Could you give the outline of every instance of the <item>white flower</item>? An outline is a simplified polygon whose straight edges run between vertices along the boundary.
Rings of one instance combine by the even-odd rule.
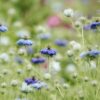
[[[44,26],[38,25],[40,26],[37,26],[35,30],[39,33],[44,33],[46,30]]]
[[[17,73],[20,74],[24,73],[23,72],[23,70],[21,69],[17,69]]]
[[[27,83],[23,82],[22,84],[21,91],[24,92],[31,92],[32,90],[32,86],[31,85],[27,85]]]
[[[21,21],[17,21],[13,23],[13,26],[16,27],[21,27],[22,26],[22,22]]]
[[[4,88],[6,88],[7,84],[4,82],[5,83],[1,83],[1,87]]]
[[[72,73],[76,72],[76,69],[74,65],[73,64],[69,64],[66,68],[66,71],[70,73]]]
[[[12,8],[8,9],[8,14],[11,15],[15,15],[16,13],[16,9],[15,8]]]
[[[25,48],[21,48],[18,50],[18,54],[23,55],[21,54],[26,54],[26,52]]]
[[[70,87],[69,84],[65,83],[63,85],[64,89],[65,87],[66,89]]]
[[[17,86],[18,84],[18,80],[12,80],[11,83],[12,86]]]
[[[69,43],[73,48],[73,50],[80,50],[81,49],[81,45],[77,42],[76,41],[72,41]]]
[[[93,86],[97,86],[98,83],[97,80],[92,80],[91,83]]]
[[[55,61],[52,61],[51,66],[54,71],[59,72],[61,69],[60,63]]]
[[[49,73],[45,73],[44,76],[45,80],[46,78],[47,80],[51,78],[51,74]]]
[[[83,17],[83,16],[78,19],[83,23],[86,21],[86,17]]]
[[[91,68],[94,69],[96,68],[96,62],[94,61],[90,61]]]
[[[10,43],[10,41],[9,37],[5,36],[2,36],[0,39],[0,44],[4,46],[8,46]]]
[[[79,21],[76,21],[75,23],[75,27],[80,28],[82,25],[83,24]]]
[[[74,16],[74,12],[70,7],[69,9],[65,9],[64,11],[64,15],[68,17],[73,17]]]
[[[7,53],[3,53],[1,54],[0,55],[0,59],[6,62],[9,62],[9,55]]]
[[[67,53],[68,56],[73,56],[74,53],[73,50],[68,50]]]
[[[28,37],[29,38],[30,36],[30,32],[28,31],[29,30],[23,29],[19,31],[15,34],[19,37],[22,38]]]

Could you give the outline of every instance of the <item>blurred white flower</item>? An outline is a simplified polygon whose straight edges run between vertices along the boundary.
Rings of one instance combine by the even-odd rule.
[[[70,87],[70,85],[66,83],[65,83],[64,82],[63,87],[66,89]]]
[[[38,25],[40,26],[36,26],[35,30],[37,31],[35,32],[42,33],[46,32],[46,30],[44,26]]]
[[[91,83],[93,86],[97,86],[98,83],[97,80],[92,80]]]
[[[80,50],[81,48],[81,44],[75,41],[71,41],[69,44],[73,47],[73,50]]]
[[[4,82],[0,84],[2,85],[1,86],[2,88],[6,88],[7,84]]]
[[[79,28],[83,25],[82,24],[80,21],[76,21],[75,23],[75,27],[78,28]]]
[[[53,71],[59,72],[61,69],[60,63],[55,61],[52,61],[51,66]]]
[[[51,74],[49,73],[45,73],[44,76],[45,79],[49,80],[51,78]]]
[[[31,92],[32,90],[32,86],[31,85],[27,85],[27,83],[23,82],[22,84],[21,91],[24,92]]]
[[[7,62],[9,62],[10,59],[8,54],[7,53],[4,53],[0,54],[0,60]]]
[[[96,62],[94,61],[90,61],[91,68],[94,69],[96,68]]]
[[[0,39],[0,44],[4,46],[8,46],[10,43],[10,41],[9,37],[5,36],[2,36]]]
[[[64,15],[68,17],[73,17],[74,15],[74,11],[70,8],[64,10]]]
[[[67,53],[68,56],[73,56],[74,53],[73,50],[68,50]]]
[[[11,83],[12,86],[17,86],[18,84],[18,80],[12,80]]]
[[[16,9],[14,8],[9,8],[8,10],[8,14],[11,15],[11,16],[16,14]]]
[[[70,64],[68,65],[67,65],[65,70],[70,73],[72,73],[76,72],[76,70],[75,65],[71,64]]]
[[[22,22],[21,21],[17,21],[13,23],[14,28],[15,27],[20,27],[18,28],[22,27]]]
[[[25,29],[22,29],[18,31],[17,30],[16,34],[18,37],[23,38],[28,37],[29,39],[30,35],[30,32],[29,31]]]

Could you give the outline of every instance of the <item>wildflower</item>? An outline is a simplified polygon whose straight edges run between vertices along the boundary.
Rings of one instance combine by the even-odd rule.
[[[93,58],[97,57],[100,53],[100,51],[96,50],[89,50],[91,51],[84,52],[80,54],[81,59],[82,58],[87,57]]]
[[[94,22],[90,24],[91,29],[97,29],[98,26],[100,26],[100,22]]]
[[[39,34],[38,37],[39,38],[43,40],[47,40],[51,38],[51,34],[49,33],[41,33],[43,34]]]
[[[5,26],[4,25],[0,25],[0,32],[4,32],[8,31],[8,28]]]
[[[42,54],[50,56],[56,55],[56,50],[55,49],[51,49],[50,47],[46,48],[45,48],[40,51],[41,53]]]
[[[31,78],[25,79],[25,82],[26,84],[31,86],[36,89],[41,89],[43,87],[47,88],[47,84],[38,80],[36,80],[34,76]]]
[[[7,86],[7,85],[4,81],[2,84],[1,82],[1,87],[4,88],[8,87]]]
[[[31,62],[35,64],[40,64],[45,62],[45,58],[39,57],[35,58],[32,58]]]
[[[98,83],[97,80],[92,80],[91,83],[94,87],[97,86]]]
[[[31,46],[33,44],[31,40],[25,39],[21,39],[17,41],[17,44],[20,46]]]
[[[45,73],[44,76],[45,79],[48,80],[51,78],[51,74],[49,73]]]
[[[64,47],[65,45],[66,47],[67,42],[68,41],[64,40],[57,39],[55,42],[56,45]]]
[[[74,15],[74,13],[72,9],[70,7],[69,9],[65,9],[64,11],[64,15],[68,17],[73,17]]]
[[[18,80],[12,80],[11,83],[12,86],[17,86],[18,84]]]

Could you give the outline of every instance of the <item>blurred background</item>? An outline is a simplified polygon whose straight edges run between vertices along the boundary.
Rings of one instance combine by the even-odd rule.
[[[62,13],[65,8],[73,8],[76,12],[77,10],[80,15],[84,15],[88,17],[97,16],[99,16],[100,14],[99,7],[100,9],[100,1],[98,0],[0,0],[0,23],[3,24],[1,23],[6,23],[11,24],[17,21],[23,23],[23,25],[27,25],[28,28],[28,26],[35,27],[33,26],[37,25],[41,23],[44,23],[44,21],[46,22],[49,16],[51,16],[55,14],[59,14],[58,15]]]

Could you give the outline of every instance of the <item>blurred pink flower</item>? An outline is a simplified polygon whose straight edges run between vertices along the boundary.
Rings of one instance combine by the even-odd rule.
[[[58,16],[54,15],[54,16],[49,17],[47,23],[48,26],[52,28],[55,27],[60,26],[62,22],[60,18]]]

